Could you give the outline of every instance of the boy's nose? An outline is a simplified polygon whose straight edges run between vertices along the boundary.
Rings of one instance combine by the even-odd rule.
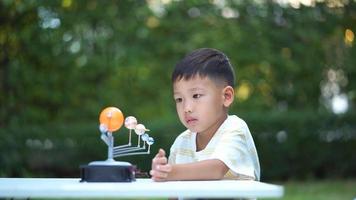
[[[184,112],[187,113],[191,113],[192,112],[192,108],[191,103],[187,102],[184,104]]]

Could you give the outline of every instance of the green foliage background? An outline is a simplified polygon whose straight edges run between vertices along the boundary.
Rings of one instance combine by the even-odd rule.
[[[356,143],[355,123],[356,83],[356,54],[354,36],[356,29],[356,1],[323,1],[311,6],[302,5],[298,8],[269,1],[169,1],[165,3],[157,1],[70,1],[24,1],[2,0],[0,6],[0,174],[4,177],[42,176],[49,177],[79,177],[79,164],[85,164],[93,160],[103,160],[106,156],[106,145],[99,139],[98,114],[105,106],[118,106],[126,116],[131,115],[135,116],[150,129],[155,141],[151,155],[122,159],[137,164],[144,172],[150,169],[150,160],[159,147],[168,150],[177,135],[184,130],[176,115],[171,93],[170,74],[176,62],[186,54],[196,48],[209,47],[220,49],[227,54],[235,68],[237,76],[236,99],[230,113],[239,115],[247,122],[256,142],[262,169],[262,179],[267,180],[343,177],[356,177],[356,158],[354,154]],[[336,114],[331,111],[330,100],[340,94],[347,95],[348,109],[346,113]],[[127,131],[123,127],[116,135],[116,144],[126,141]]]

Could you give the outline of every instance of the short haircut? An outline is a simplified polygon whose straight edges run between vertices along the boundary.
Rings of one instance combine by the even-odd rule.
[[[235,87],[235,74],[233,68],[230,63],[228,57],[222,52],[215,49],[207,48],[202,48],[193,51],[185,56],[180,62],[176,64],[175,68],[172,74],[172,80],[173,84],[176,80],[184,79],[188,80],[198,75],[202,77],[207,77],[215,81],[222,81],[231,87]]]

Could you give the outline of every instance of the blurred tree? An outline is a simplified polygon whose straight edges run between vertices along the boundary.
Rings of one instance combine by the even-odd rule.
[[[354,113],[356,101],[356,87],[355,48],[354,33],[356,29],[356,2],[316,1],[309,5],[271,1],[104,1],[91,0],[22,1],[5,0],[0,2],[0,119],[2,150],[14,148],[14,157],[1,156],[0,161],[10,166],[21,159],[20,152],[27,148],[33,148],[33,143],[52,141],[54,148],[65,148],[67,153],[74,158],[82,154],[69,151],[84,151],[86,143],[79,138],[89,131],[87,127],[96,127],[99,110],[109,105],[119,106],[126,115],[135,115],[142,121],[149,121],[155,129],[160,131],[156,137],[167,143],[159,144],[168,148],[171,140],[183,129],[177,119],[171,93],[170,74],[176,62],[193,49],[207,47],[220,49],[228,55],[237,73],[236,102],[231,109],[232,113],[238,113],[253,122],[251,129],[257,131],[257,143],[269,146],[264,142],[265,132],[279,132],[284,128],[288,130],[294,129],[293,121],[299,121],[302,126],[312,127],[307,120],[315,122],[310,132],[324,130],[328,122],[320,123],[310,113],[318,114],[317,118],[324,115],[334,119],[348,118]],[[348,121],[344,124],[330,123],[345,131],[344,135],[350,134],[352,124]],[[290,148],[298,149],[303,143],[297,138]],[[98,138],[94,135],[87,138],[90,144],[99,143]],[[261,153],[268,158],[274,154],[266,150]],[[318,136],[311,135],[312,141],[318,142]],[[289,157],[299,157],[290,152]],[[269,168],[268,160],[262,159]],[[43,125],[42,131],[37,125]],[[291,131],[297,137],[299,133]],[[272,118],[275,112],[278,117]],[[78,150],[71,149],[76,145]]]

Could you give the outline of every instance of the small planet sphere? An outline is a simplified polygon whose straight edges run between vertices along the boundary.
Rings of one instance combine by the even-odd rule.
[[[145,140],[145,142],[149,139],[149,135],[146,133],[144,133],[141,137],[144,142]]]
[[[132,116],[127,116],[129,117],[126,117],[124,124],[127,129],[135,129],[135,128],[137,124],[137,120],[136,118]]]
[[[151,137],[149,137],[147,141],[147,144],[150,145],[154,144],[154,139]]]
[[[101,133],[106,133],[108,130],[107,126],[104,124],[100,124],[99,129]]]
[[[137,124],[135,128],[135,131],[137,135],[143,135],[146,131],[150,131],[148,129],[147,130],[143,124]]]

